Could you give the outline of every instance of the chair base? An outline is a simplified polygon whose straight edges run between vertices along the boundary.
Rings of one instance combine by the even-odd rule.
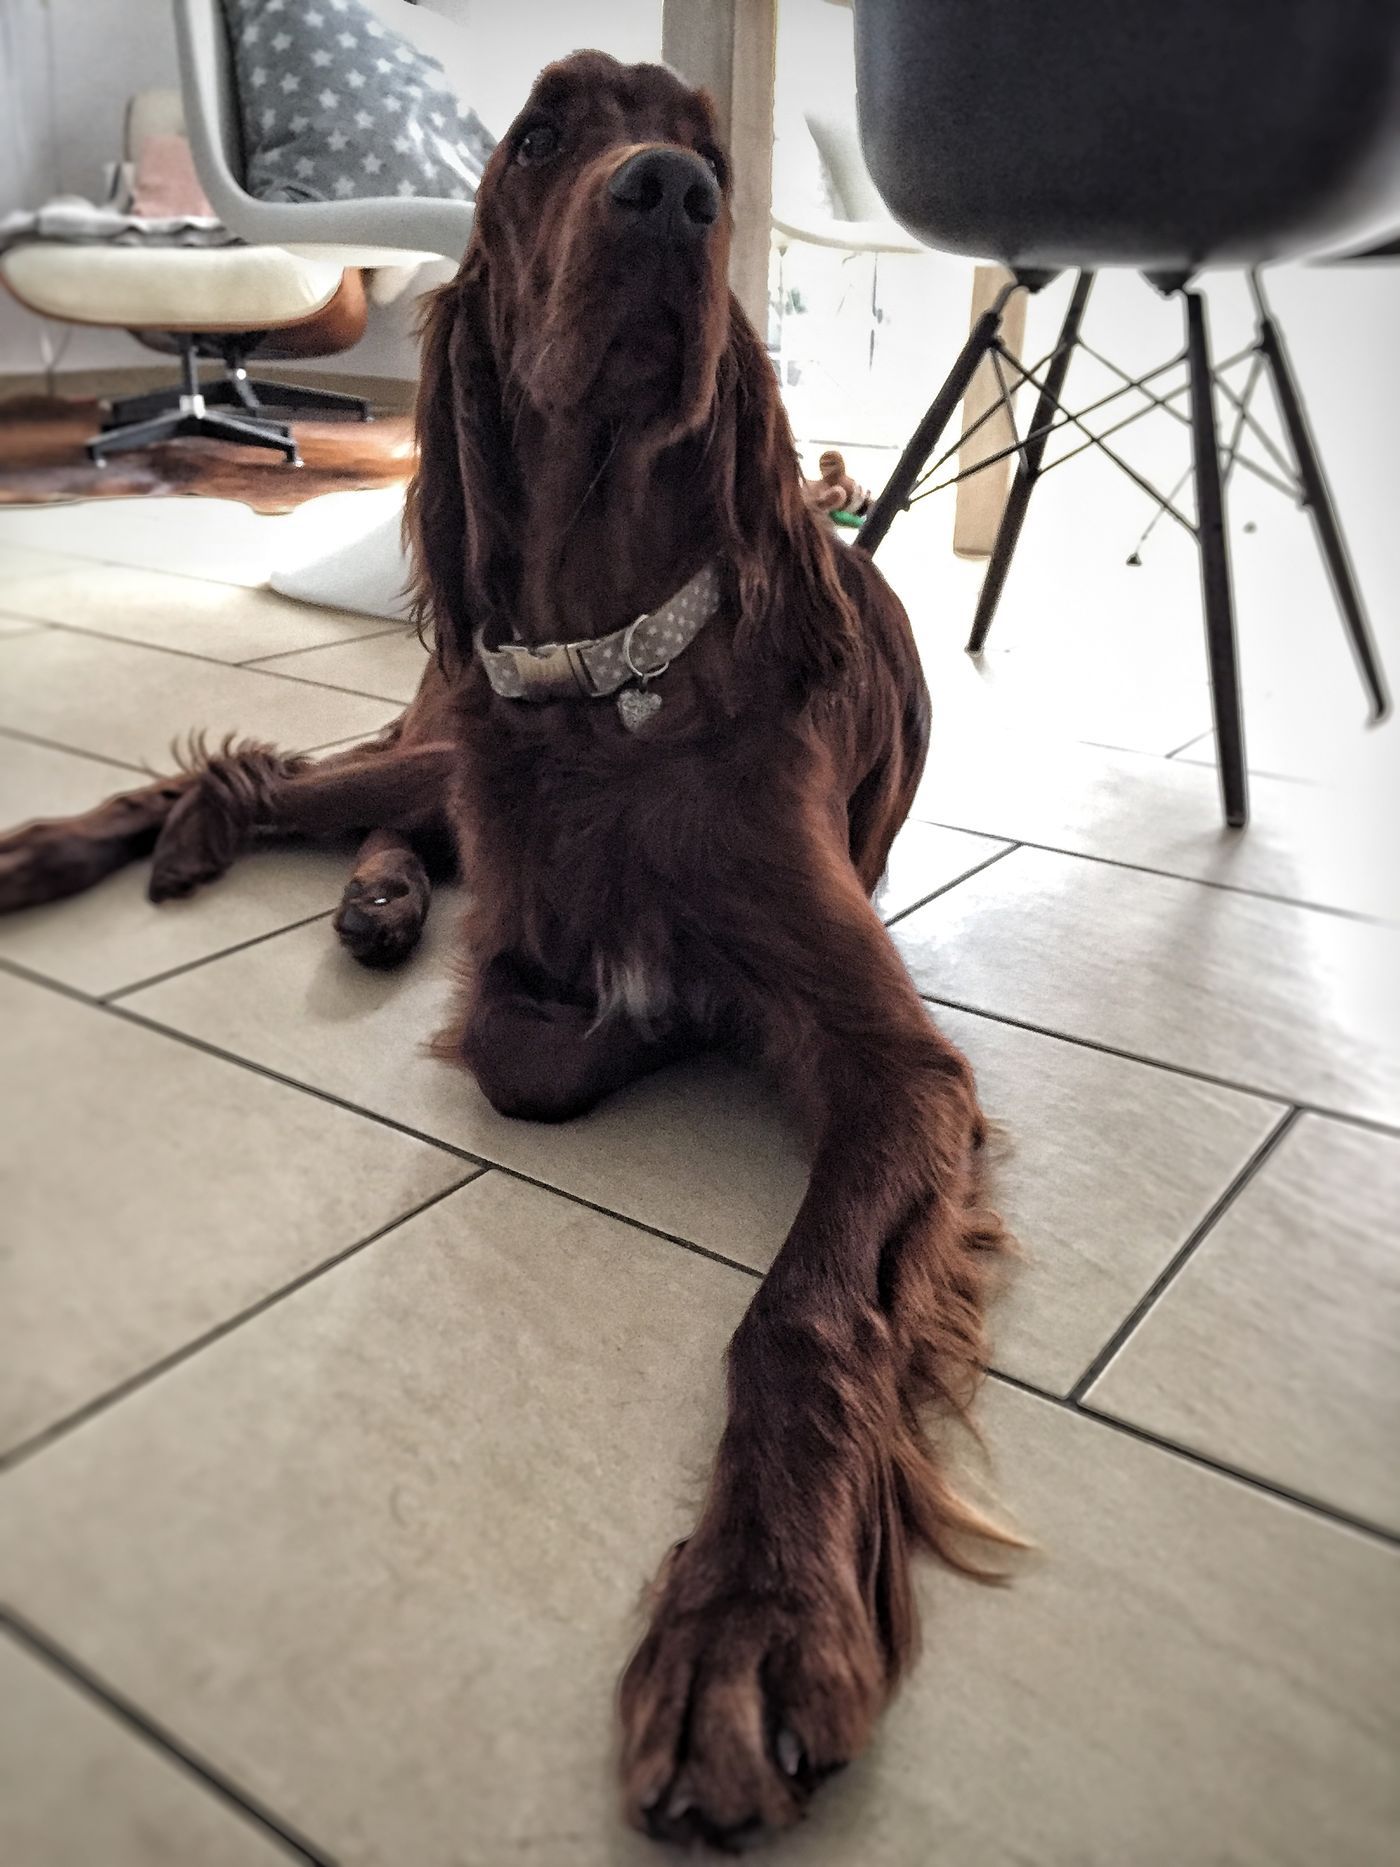
[[[240,410],[259,417],[272,407],[294,411],[313,408],[347,413],[359,421],[373,420],[371,405],[363,398],[347,393],[250,377],[240,366],[223,378],[204,383],[200,391],[207,406]],[[178,384],[113,400],[101,426],[106,432],[180,407],[183,390]]]
[[[1088,437],[1071,451],[1096,445],[1176,519],[1194,534],[1201,557],[1203,607],[1224,816],[1229,827],[1242,828],[1248,819],[1248,797],[1238,659],[1225,512],[1225,485],[1236,462],[1252,464],[1239,453],[1253,384],[1260,371],[1268,371],[1293,455],[1294,484],[1273,480],[1308,508],[1375,723],[1391,710],[1386,679],[1283,339],[1265,303],[1257,274],[1250,274],[1258,321],[1250,377],[1242,397],[1229,389],[1210,356],[1203,298],[1185,275],[1151,282],[1182,297],[1186,312],[1189,417],[1171,407],[1174,391],[1164,397],[1146,387],[1162,370],[1135,379],[1120,371],[1125,386],[1092,405],[1097,408],[1133,390],[1147,400],[1127,421],[1162,407],[1190,424],[1197,506],[1194,525],[1164,496],[1083,423],[1060,399],[1094,274],[1080,273],[1049,365],[1026,370],[1001,342],[1002,315],[1012,291],[1040,289],[1048,275],[1021,273],[977,323],[865,522],[856,544],[873,553],[898,513],[922,496],[921,483],[951,456],[951,448],[927,465],[974,374],[987,356],[1016,373],[1011,388],[1030,381],[1040,393],[1028,435],[981,460],[971,471],[982,470],[1016,454],[1017,466],[981,592],[968,645],[970,654],[982,652],[1035,485],[1047,467],[1043,456],[1051,432],[1070,424]],[[1222,386],[1236,413],[1222,471],[1215,397]],[[1011,409],[1004,372],[1002,397],[988,413]]]
[[[226,400],[254,413],[260,413],[267,407],[295,410],[305,409],[348,414],[363,423],[373,419],[372,407],[367,399],[344,392],[268,379],[256,379],[249,376],[245,367],[239,363],[230,366],[228,377],[214,386],[220,401]]]
[[[303,463],[289,425],[209,412],[202,397],[181,398],[181,405],[145,419],[105,429],[86,444],[86,451],[95,465],[105,465],[108,455],[182,438],[204,438],[272,449],[281,453],[287,466],[300,467]]]
[[[205,438],[280,451],[287,466],[303,465],[289,422],[269,419],[240,365],[227,380],[203,388],[198,377],[196,336],[186,333],[180,339],[181,384],[113,402],[100,432],[86,443],[86,452],[95,465],[103,465],[109,455],[180,438]],[[368,409],[358,398],[346,397],[338,399]],[[311,395],[332,395],[330,391],[311,391]],[[237,413],[213,412],[232,407]]]

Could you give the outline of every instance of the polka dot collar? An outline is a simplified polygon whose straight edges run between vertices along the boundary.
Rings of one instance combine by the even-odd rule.
[[[719,566],[708,563],[664,604],[609,635],[587,641],[554,643],[535,647],[509,643],[493,650],[485,645],[482,630],[475,634],[474,645],[494,692],[507,699],[538,701],[612,695],[632,681],[656,677],[691,644],[720,606]]]

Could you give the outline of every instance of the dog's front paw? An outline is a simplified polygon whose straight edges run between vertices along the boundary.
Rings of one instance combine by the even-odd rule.
[[[415,856],[395,865],[393,872],[354,877],[347,885],[332,924],[344,947],[361,963],[373,967],[390,967],[403,961],[418,943],[428,912],[430,893],[429,879]]]
[[[889,1692],[886,1656],[848,1558],[824,1574],[816,1564],[797,1579],[762,1574],[757,1565],[694,1542],[676,1551],[662,1584],[649,1631],[625,1672],[621,1688],[624,1807],[631,1823],[658,1839],[741,1849],[799,1820],[815,1787],[862,1750]]]

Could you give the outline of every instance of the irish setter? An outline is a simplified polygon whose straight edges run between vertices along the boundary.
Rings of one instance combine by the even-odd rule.
[[[670,1059],[718,1045],[762,1063],[806,1118],[814,1148],[808,1195],[728,1349],[728,1419],[697,1528],[666,1557],[649,1602],[649,1626],[621,1681],[622,1769],[627,1814],[653,1836],[730,1844],[795,1820],[822,1779],[860,1751],[917,1641],[910,1554],[921,1545],[976,1573],[975,1539],[998,1534],[952,1491],[924,1407],[965,1411],[982,1362],[983,1287],[1001,1229],[978,1199],[982,1123],[969,1064],[932,1024],[870,900],[918,783],[928,734],[928,699],[906,614],[866,554],[843,546],[803,499],[792,438],[765,349],[727,289],[729,175],[710,104],[669,71],[583,52],[548,68],[485,173],[470,250],[427,314],[417,421],[421,459],[407,509],[422,611],[437,648],[415,700],[379,743],[314,762],[240,744],[70,822],[30,826],[0,842],[0,902],[11,907],[73,891],[154,845],[153,899],[182,894],[221,873],[254,835],[369,830],[334,924],[352,953],[375,964],[403,957],[424,923],[431,867],[455,859],[471,889],[463,936],[471,972],[446,1047],[506,1115],[562,1121]],[[626,719],[611,693],[505,698],[487,679],[492,648],[595,641],[658,609],[712,565],[719,608],[663,672],[623,689],[641,702]]]

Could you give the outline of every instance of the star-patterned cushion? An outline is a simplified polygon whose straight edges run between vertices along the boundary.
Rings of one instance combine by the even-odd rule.
[[[471,200],[495,140],[474,112],[456,97],[441,66],[382,21],[365,0],[223,0],[237,69],[245,159],[244,186],[258,198],[287,202],[416,195]]]

